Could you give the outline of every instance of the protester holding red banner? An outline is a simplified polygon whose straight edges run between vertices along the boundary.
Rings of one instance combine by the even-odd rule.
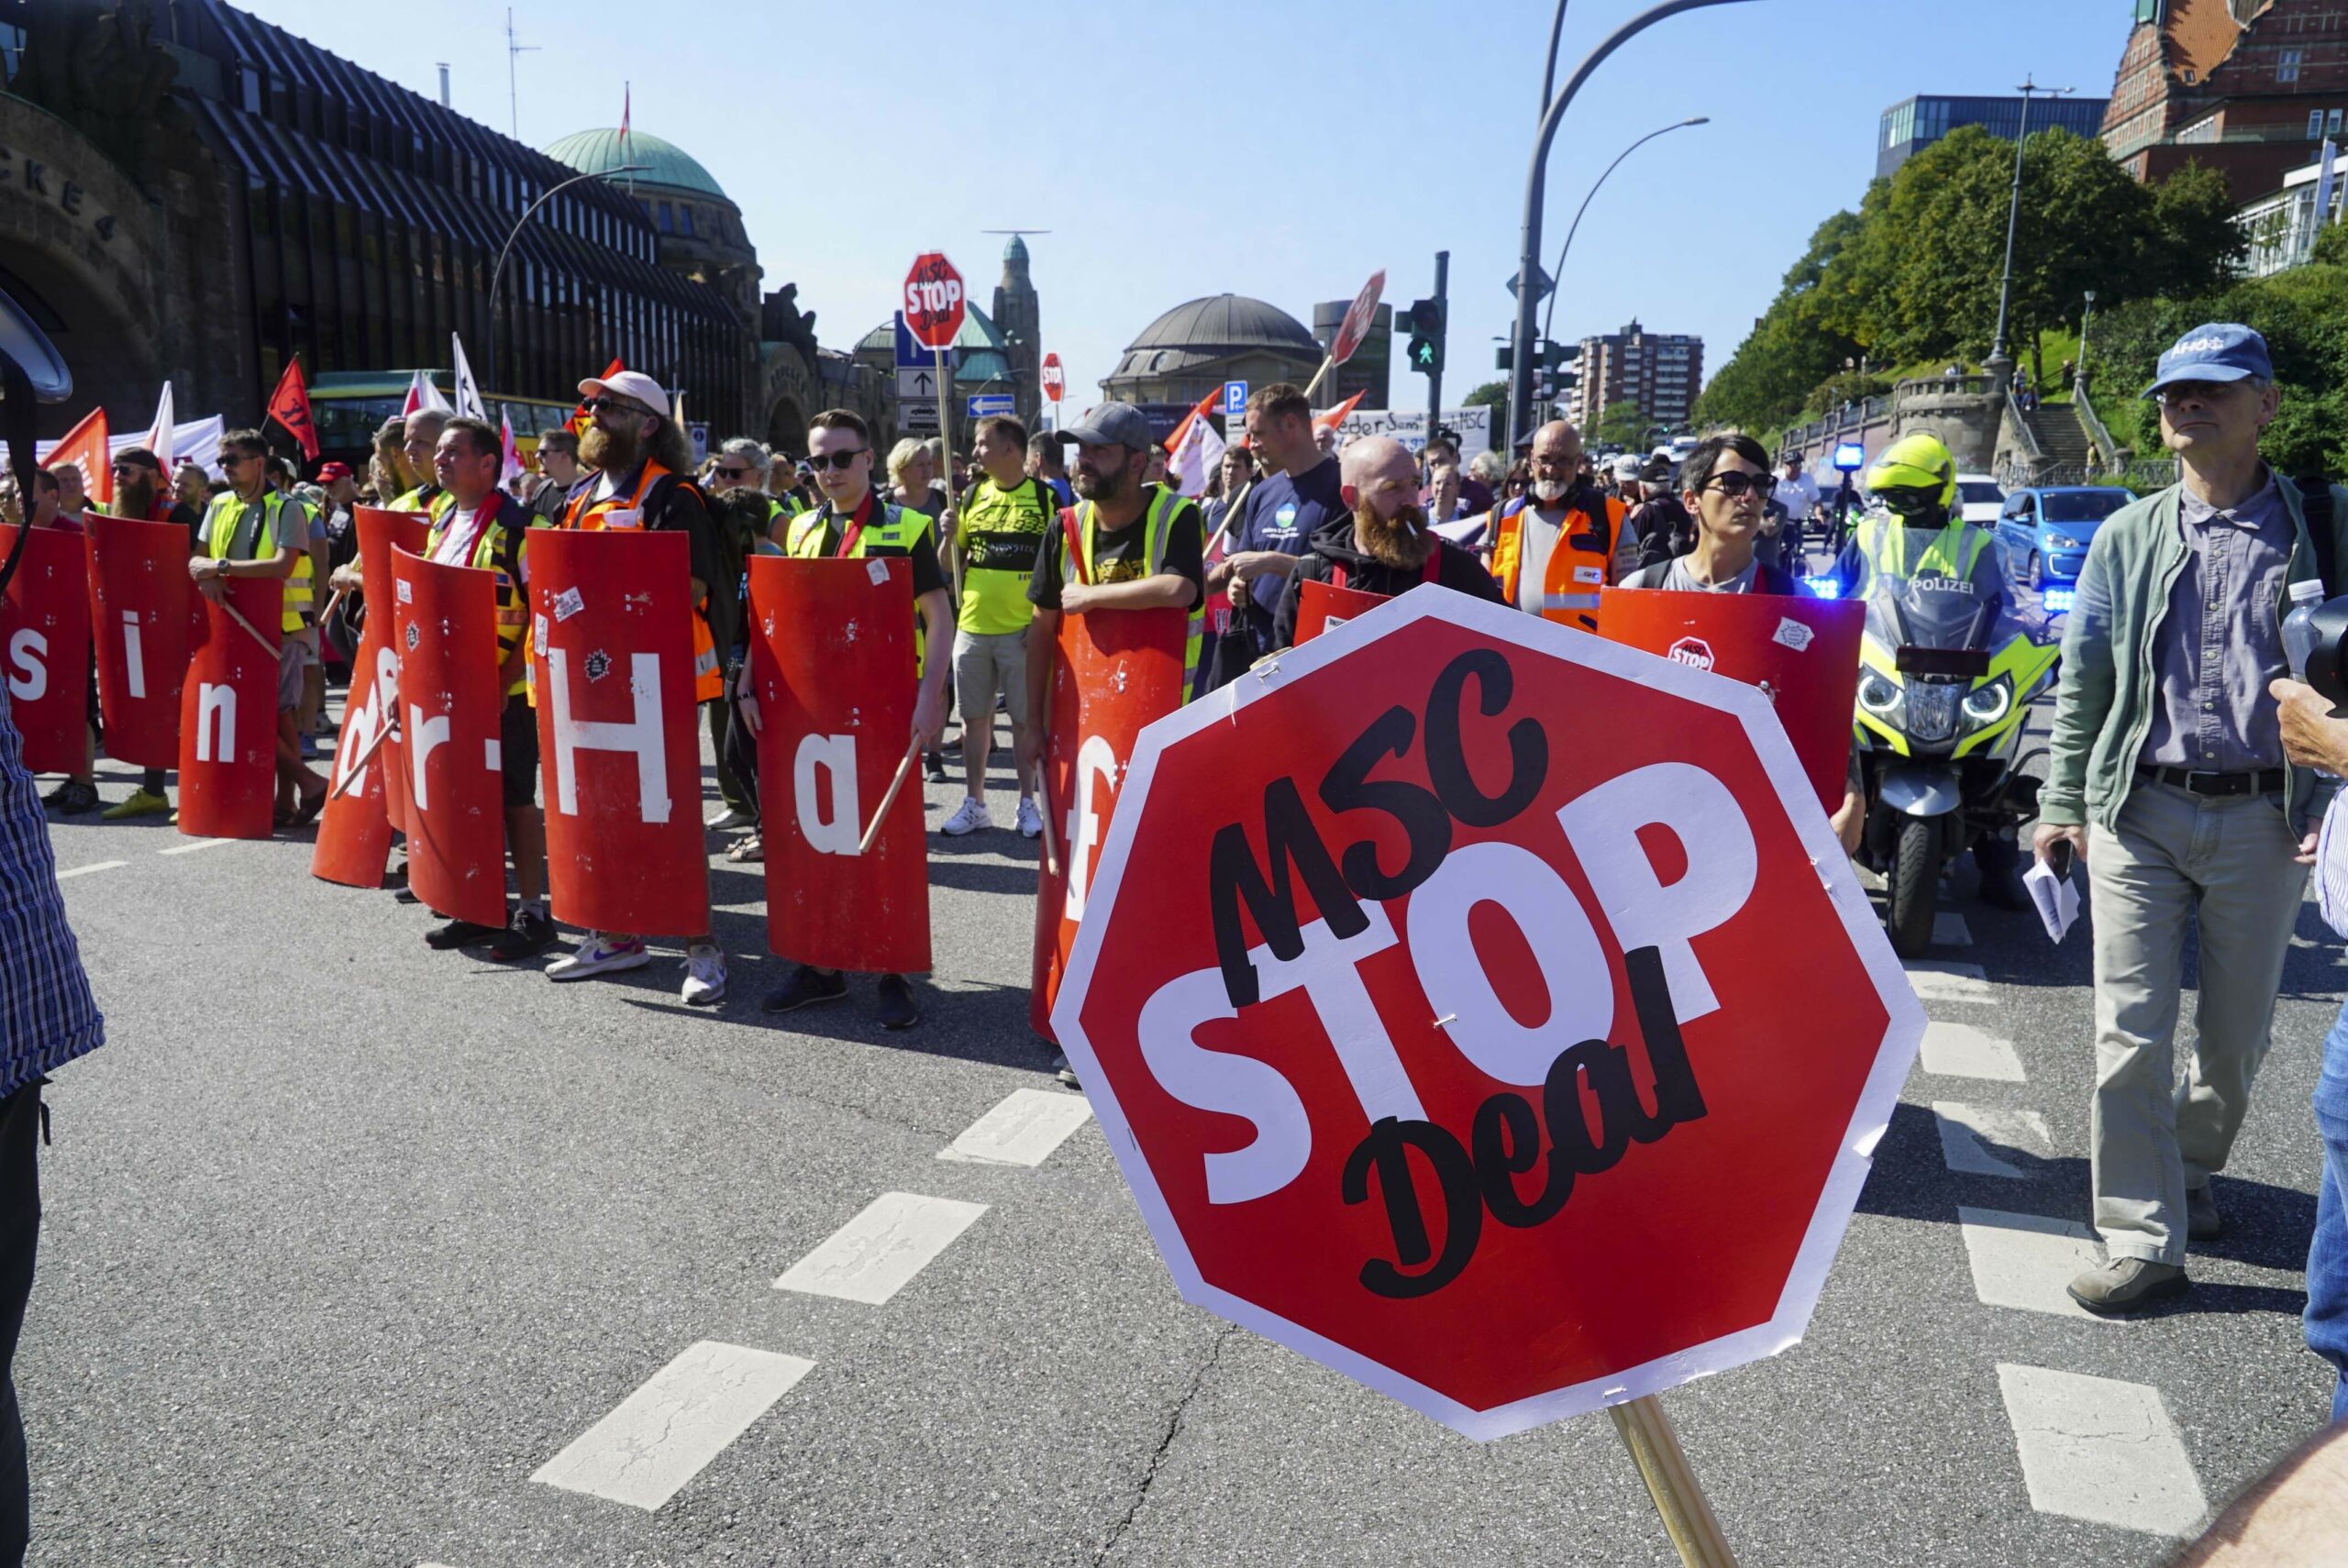
[[[166,483],[162,467],[155,453],[146,447],[131,447],[114,455],[112,466],[116,500],[109,515],[149,522],[178,524],[188,530],[191,551],[199,547],[200,513],[180,500]],[[102,820],[116,821],[170,812],[165,768],[146,768],[134,794],[101,812]]]
[[[1805,590],[1791,574],[1756,557],[1756,544],[1765,504],[1775,490],[1767,450],[1749,435],[1734,434],[1707,437],[1682,463],[1679,479],[1683,502],[1697,523],[1692,551],[1641,569],[1623,580],[1622,587],[1678,591],[1752,592],[1781,596],[1800,596]]]
[[[1409,450],[1389,436],[1368,436],[1353,442],[1341,455],[1341,495],[1353,509],[1350,516],[1328,520],[1315,534],[1275,613],[1273,646],[1279,649],[1294,646],[1303,582],[1314,581],[1388,598],[1429,582],[1494,602],[1503,602],[1500,590],[1471,551],[1437,535],[1417,497],[1420,490],[1416,463]]]
[[[79,535],[85,531],[80,516],[63,510],[64,474],[79,474],[70,464],[61,469],[42,469],[36,471],[29,526],[34,529]],[[84,743],[82,768],[66,776],[63,781],[40,798],[43,807],[70,815],[86,812],[100,805],[94,771],[94,742]],[[60,679],[66,679],[70,672],[54,671]],[[47,764],[53,767],[59,759],[51,756]],[[63,743],[70,747],[72,740],[69,734]],[[18,661],[12,652],[11,665]],[[94,686],[90,701],[95,701]]]
[[[494,648],[504,696],[499,733],[505,843],[513,861],[519,900],[509,922],[497,928],[455,918],[426,933],[426,946],[445,951],[482,944],[492,958],[508,962],[540,954],[555,944],[555,931],[546,907],[545,828],[537,800],[540,738],[527,679],[529,644],[526,605],[527,533],[537,523],[533,512],[497,485],[503,457],[501,434],[480,419],[461,416],[448,421],[435,453],[435,473],[450,503],[434,525],[424,555],[435,563],[489,570],[495,581]]]
[[[669,396],[657,380],[639,371],[617,370],[578,384],[591,424],[581,438],[580,457],[597,477],[575,490],[560,526],[572,529],[632,529],[681,532],[687,536],[691,559],[689,591],[693,606],[694,696],[697,704],[720,700],[725,690],[712,624],[732,625],[736,586],[721,569],[716,533],[700,491],[687,476],[694,469],[689,438],[671,416]],[[548,965],[546,973],[552,980],[568,981],[641,967],[651,960],[641,934],[588,931],[574,952]],[[725,998],[726,971],[724,955],[708,932],[688,936],[681,999],[691,1005],[716,1005]]]
[[[325,801],[329,784],[305,764],[295,720],[304,690],[304,670],[318,659],[307,539],[310,517],[301,503],[268,487],[265,471],[266,444],[258,430],[234,430],[223,437],[221,464],[231,487],[214,497],[202,524],[200,553],[189,561],[189,573],[205,597],[226,603],[225,579],[236,578],[275,579],[284,581],[278,700],[278,826],[301,825],[315,817]]]
[[[810,459],[825,499],[821,508],[789,520],[783,553],[798,559],[837,559],[903,557],[908,560],[918,627],[941,628],[953,624],[951,602],[927,514],[884,501],[871,488],[873,458],[869,425],[853,411],[834,408],[816,414],[809,425]],[[919,684],[909,741],[934,747],[946,722],[946,679],[950,659],[936,657],[916,630],[916,668]],[[762,1010],[774,1015],[841,999],[847,990],[842,971],[802,964],[788,981],[763,999]],[[879,977],[879,1019],[885,1029],[907,1029],[920,1021],[919,1005],[904,975],[885,972]],[[754,704],[746,699],[742,714],[755,733],[759,722]]]
[[[418,477],[415,488],[382,502],[390,510],[427,512],[437,515],[447,505],[441,487],[435,477],[435,456],[439,437],[450,415],[445,409],[419,409],[405,417],[401,454],[408,473]]]

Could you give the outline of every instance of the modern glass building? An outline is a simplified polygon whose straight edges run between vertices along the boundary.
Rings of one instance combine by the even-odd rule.
[[[2020,95],[2001,97],[1918,96],[1895,104],[1882,115],[1876,175],[1886,179],[1891,175],[1910,158],[1962,126],[1978,125],[2002,139],[2014,139],[2021,131],[2023,100]],[[2060,127],[2089,139],[2100,135],[2107,100],[2035,96],[2029,100],[2029,125],[2032,132]]]

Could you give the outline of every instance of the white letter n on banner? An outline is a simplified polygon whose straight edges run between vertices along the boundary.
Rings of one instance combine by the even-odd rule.
[[[236,692],[232,684],[199,683],[197,711],[196,759],[201,762],[229,762],[235,755],[236,711]]]
[[[659,654],[640,652],[630,655],[633,716],[626,722],[575,721],[571,716],[566,651],[549,648],[546,654],[555,748],[557,809],[568,815],[578,815],[575,754],[580,749],[634,752],[638,767],[641,820],[649,824],[663,824],[670,819],[671,805],[668,787]]]

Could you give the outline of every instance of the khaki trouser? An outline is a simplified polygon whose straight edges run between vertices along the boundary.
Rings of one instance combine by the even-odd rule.
[[[2095,1223],[2110,1255],[2183,1264],[2185,1194],[2222,1168],[2246,1110],[2251,1086],[2265,1053],[2282,965],[2302,900],[2306,875],[2277,796],[2208,800],[2173,787],[2138,781],[2111,832],[2095,831],[2090,841],[2098,1068],[2091,1132]],[[2177,1083],[2174,1054],[2187,920],[2198,923],[2199,944],[2195,1046],[2182,1084]]]

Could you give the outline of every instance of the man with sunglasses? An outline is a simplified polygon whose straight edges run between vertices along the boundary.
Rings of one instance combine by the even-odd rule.
[[[581,381],[579,390],[592,422],[581,441],[581,457],[597,474],[575,491],[560,526],[574,529],[633,529],[681,532],[688,536],[696,703],[714,702],[725,695],[714,627],[724,627],[730,637],[735,620],[735,586],[721,569],[717,536],[699,491],[687,478],[693,468],[690,439],[671,416],[668,393],[656,380],[641,371],[626,370]],[[641,934],[586,931],[574,951],[547,966],[548,979],[567,982],[642,967],[651,959]],[[725,957],[709,933],[688,936],[681,999],[690,1005],[714,1006],[725,1000],[726,983]]]
[[[150,522],[177,524],[187,530],[191,550],[199,547],[199,512],[177,499],[154,452],[144,447],[132,447],[115,454],[112,463],[115,500],[111,516]],[[168,813],[172,809],[166,790],[166,769],[143,769],[140,785],[128,798],[103,811],[101,820],[116,821]]]
[[[2163,441],[2180,461],[2180,482],[2114,513],[2094,533],[2066,630],[2035,848],[2043,859],[2062,842],[2091,864],[2098,1063],[2091,1129],[2094,1216],[2109,1261],[2071,1281],[2069,1294],[2091,1311],[2123,1314],[2187,1289],[2187,1245],[2221,1233],[2211,1176],[2224,1166],[2269,1042],[2273,1010],[2317,836],[2309,829],[2319,775],[2286,753],[2272,683],[2288,672],[2280,632],[2291,584],[2325,579],[2336,592],[2348,491],[2324,481],[2281,479],[2260,458],[2259,439],[2280,408],[2266,343],[2255,330],[2222,322],[2196,326],[2162,355],[2149,395],[2159,404]],[[2198,935],[2196,1040],[2181,1088],[2174,1065],[2187,923]]]

